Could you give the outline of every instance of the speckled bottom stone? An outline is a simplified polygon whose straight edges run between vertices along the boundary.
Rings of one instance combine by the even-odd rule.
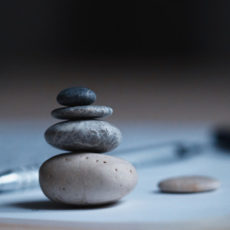
[[[99,205],[114,202],[119,200],[131,191],[135,186],[137,182],[137,173],[134,167],[127,161],[114,157],[102,154],[88,153],[78,153],[76,154],[73,153],[69,154],[64,154],[55,156],[44,162],[39,171],[39,178],[41,189],[48,198],[56,202],[75,205]]]
[[[217,180],[213,178],[205,176],[182,176],[178,177],[175,177],[166,179],[162,181],[158,184],[159,188],[162,192],[173,193],[193,193],[209,191],[214,190],[220,187],[220,182]]]
[[[45,138],[48,143],[55,147],[66,150],[75,151],[81,151],[102,152],[106,152],[111,150],[117,147],[121,140],[121,131],[109,123],[104,121],[92,120],[86,120],[84,121],[72,121],[62,122],[55,124],[47,129],[45,133]]]
[[[90,106],[85,106],[65,107],[56,109],[51,112],[52,116],[59,119],[73,120],[88,119],[100,118],[112,115],[113,111],[112,108],[105,106],[94,105],[88,105]]]

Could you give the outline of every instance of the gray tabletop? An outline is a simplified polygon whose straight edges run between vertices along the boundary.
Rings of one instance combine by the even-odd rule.
[[[85,222],[100,222],[98,223],[111,222],[124,223],[126,222],[157,223],[206,220],[210,220],[229,217],[230,209],[230,205],[229,192],[230,188],[229,171],[230,155],[220,152],[209,146],[210,138],[209,134],[210,126],[199,124],[173,124],[133,123],[121,123],[116,125],[121,128],[124,138],[120,147],[109,154],[129,160],[137,166],[137,170],[139,177],[139,181],[135,190],[116,205],[97,209],[67,209],[49,202],[41,192],[39,188],[33,190],[4,194],[0,194],[0,218],[34,219]],[[1,169],[5,169],[16,166],[41,162],[53,155],[60,153],[61,151],[53,148],[46,144],[43,137],[43,133],[48,123],[44,121],[34,122],[25,122],[10,124],[5,123],[1,125],[0,139],[1,151]],[[157,184],[160,180],[168,177],[182,175],[192,175],[205,175],[214,177],[220,180],[222,184],[221,188],[216,191],[196,194],[163,194],[158,191]],[[170,148],[158,148],[162,144],[178,140],[184,143],[201,143],[204,147],[203,151],[195,153],[185,158],[179,158]]]

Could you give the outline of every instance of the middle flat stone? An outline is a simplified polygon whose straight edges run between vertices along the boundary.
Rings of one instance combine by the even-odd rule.
[[[65,107],[59,108],[52,111],[51,114],[54,117],[59,119],[76,120],[85,119],[89,119],[100,118],[112,115],[113,111],[113,109],[107,106],[91,105],[87,106],[83,106]]]
[[[82,121],[69,121],[57,123],[47,129],[45,133],[45,138],[48,143],[55,147],[66,150],[75,151],[82,151],[103,152],[107,152],[117,147],[121,140],[121,131],[109,123],[104,121],[94,120],[84,120]]]

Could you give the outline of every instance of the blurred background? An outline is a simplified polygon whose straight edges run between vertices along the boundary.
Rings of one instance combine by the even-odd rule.
[[[1,120],[17,120],[52,119],[49,114],[51,110],[58,106],[55,99],[57,94],[61,89],[72,86],[83,86],[91,88],[98,94],[97,104],[110,105],[116,111],[110,119],[116,121],[130,121],[134,120],[160,122],[199,122],[226,123],[230,122],[230,76],[229,60],[230,54],[230,1],[224,0],[215,1],[209,0],[180,0],[174,1],[164,0],[142,1],[129,1],[58,0],[22,1],[11,0],[0,2],[0,86]]]
[[[50,111],[60,106],[56,101],[56,96],[64,87],[81,86],[91,88],[98,96],[95,104],[111,106],[114,110],[113,116],[106,118],[120,128],[124,139],[118,149],[108,154],[124,158],[138,167],[139,185],[133,198],[134,202],[120,213],[126,213],[132,216],[133,210],[147,210],[146,213],[153,213],[157,224],[164,218],[168,224],[174,218],[173,223],[179,220],[195,220],[195,215],[209,223],[198,225],[208,227],[219,217],[227,217],[228,221],[216,221],[216,223],[229,223],[229,155],[213,148],[215,127],[219,125],[230,126],[230,0],[136,0],[130,1],[110,0],[2,0],[0,5],[0,171],[27,165],[40,164],[52,156],[66,152],[49,146],[43,137],[46,129],[58,120],[51,117]],[[224,186],[216,193],[196,195],[192,199],[178,195],[174,198],[161,195],[157,189],[157,182],[170,176],[201,174],[219,179]],[[40,218],[36,211],[40,209],[44,210],[46,219],[52,214],[51,209],[43,208],[37,201],[33,202],[33,195],[28,194],[28,199],[39,206],[30,208],[16,203],[14,197],[8,196],[0,206],[0,217],[15,216],[19,217],[25,213],[26,217],[33,219]],[[224,135],[222,147],[227,144],[229,154],[229,131]],[[74,220],[82,220],[80,211],[76,217],[74,213]],[[116,221],[119,216],[109,212],[107,216],[114,216]],[[138,228],[142,216],[138,214]],[[59,215],[53,209],[56,220]],[[178,142],[182,150],[178,153]],[[62,217],[69,217],[69,212]],[[141,203],[146,197],[146,203]],[[86,216],[87,222],[91,216]],[[151,209],[151,202],[155,209]]]

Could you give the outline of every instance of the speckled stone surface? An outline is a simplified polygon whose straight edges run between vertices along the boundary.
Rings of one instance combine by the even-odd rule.
[[[70,121],[57,123],[47,129],[45,133],[45,138],[48,143],[55,147],[66,150],[75,151],[83,151],[102,152],[106,152],[111,150],[117,147],[121,140],[121,131],[109,123],[104,121],[92,120],[84,120],[82,121]]]
[[[81,87],[73,87],[62,90],[58,95],[57,98],[57,102],[62,105],[69,106],[85,105],[89,105],[95,102],[96,100],[96,94],[91,90],[87,88]]]
[[[54,117],[60,119],[72,120],[89,119],[100,118],[112,115],[113,111],[112,108],[105,106],[94,105],[91,105],[87,106],[83,106],[67,107],[59,108],[52,111],[51,114]]]
[[[220,182],[216,179],[210,177],[204,176],[182,176],[178,177],[174,177],[166,179],[162,181],[158,184],[159,188],[162,192],[173,193],[192,193],[209,191],[214,190],[220,187]]]
[[[57,202],[75,205],[93,205],[109,203],[119,200],[130,192],[135,186],[137,182],[137,174],[135,168],[128,162],[119,158],[101,154],[87,153],[78,153],[76,154],[73,153],[69,154],[64,154],[53,157],[45,162],[43,164],[40,169],[39,176],[40,185],[45,195],[50,199]]]

